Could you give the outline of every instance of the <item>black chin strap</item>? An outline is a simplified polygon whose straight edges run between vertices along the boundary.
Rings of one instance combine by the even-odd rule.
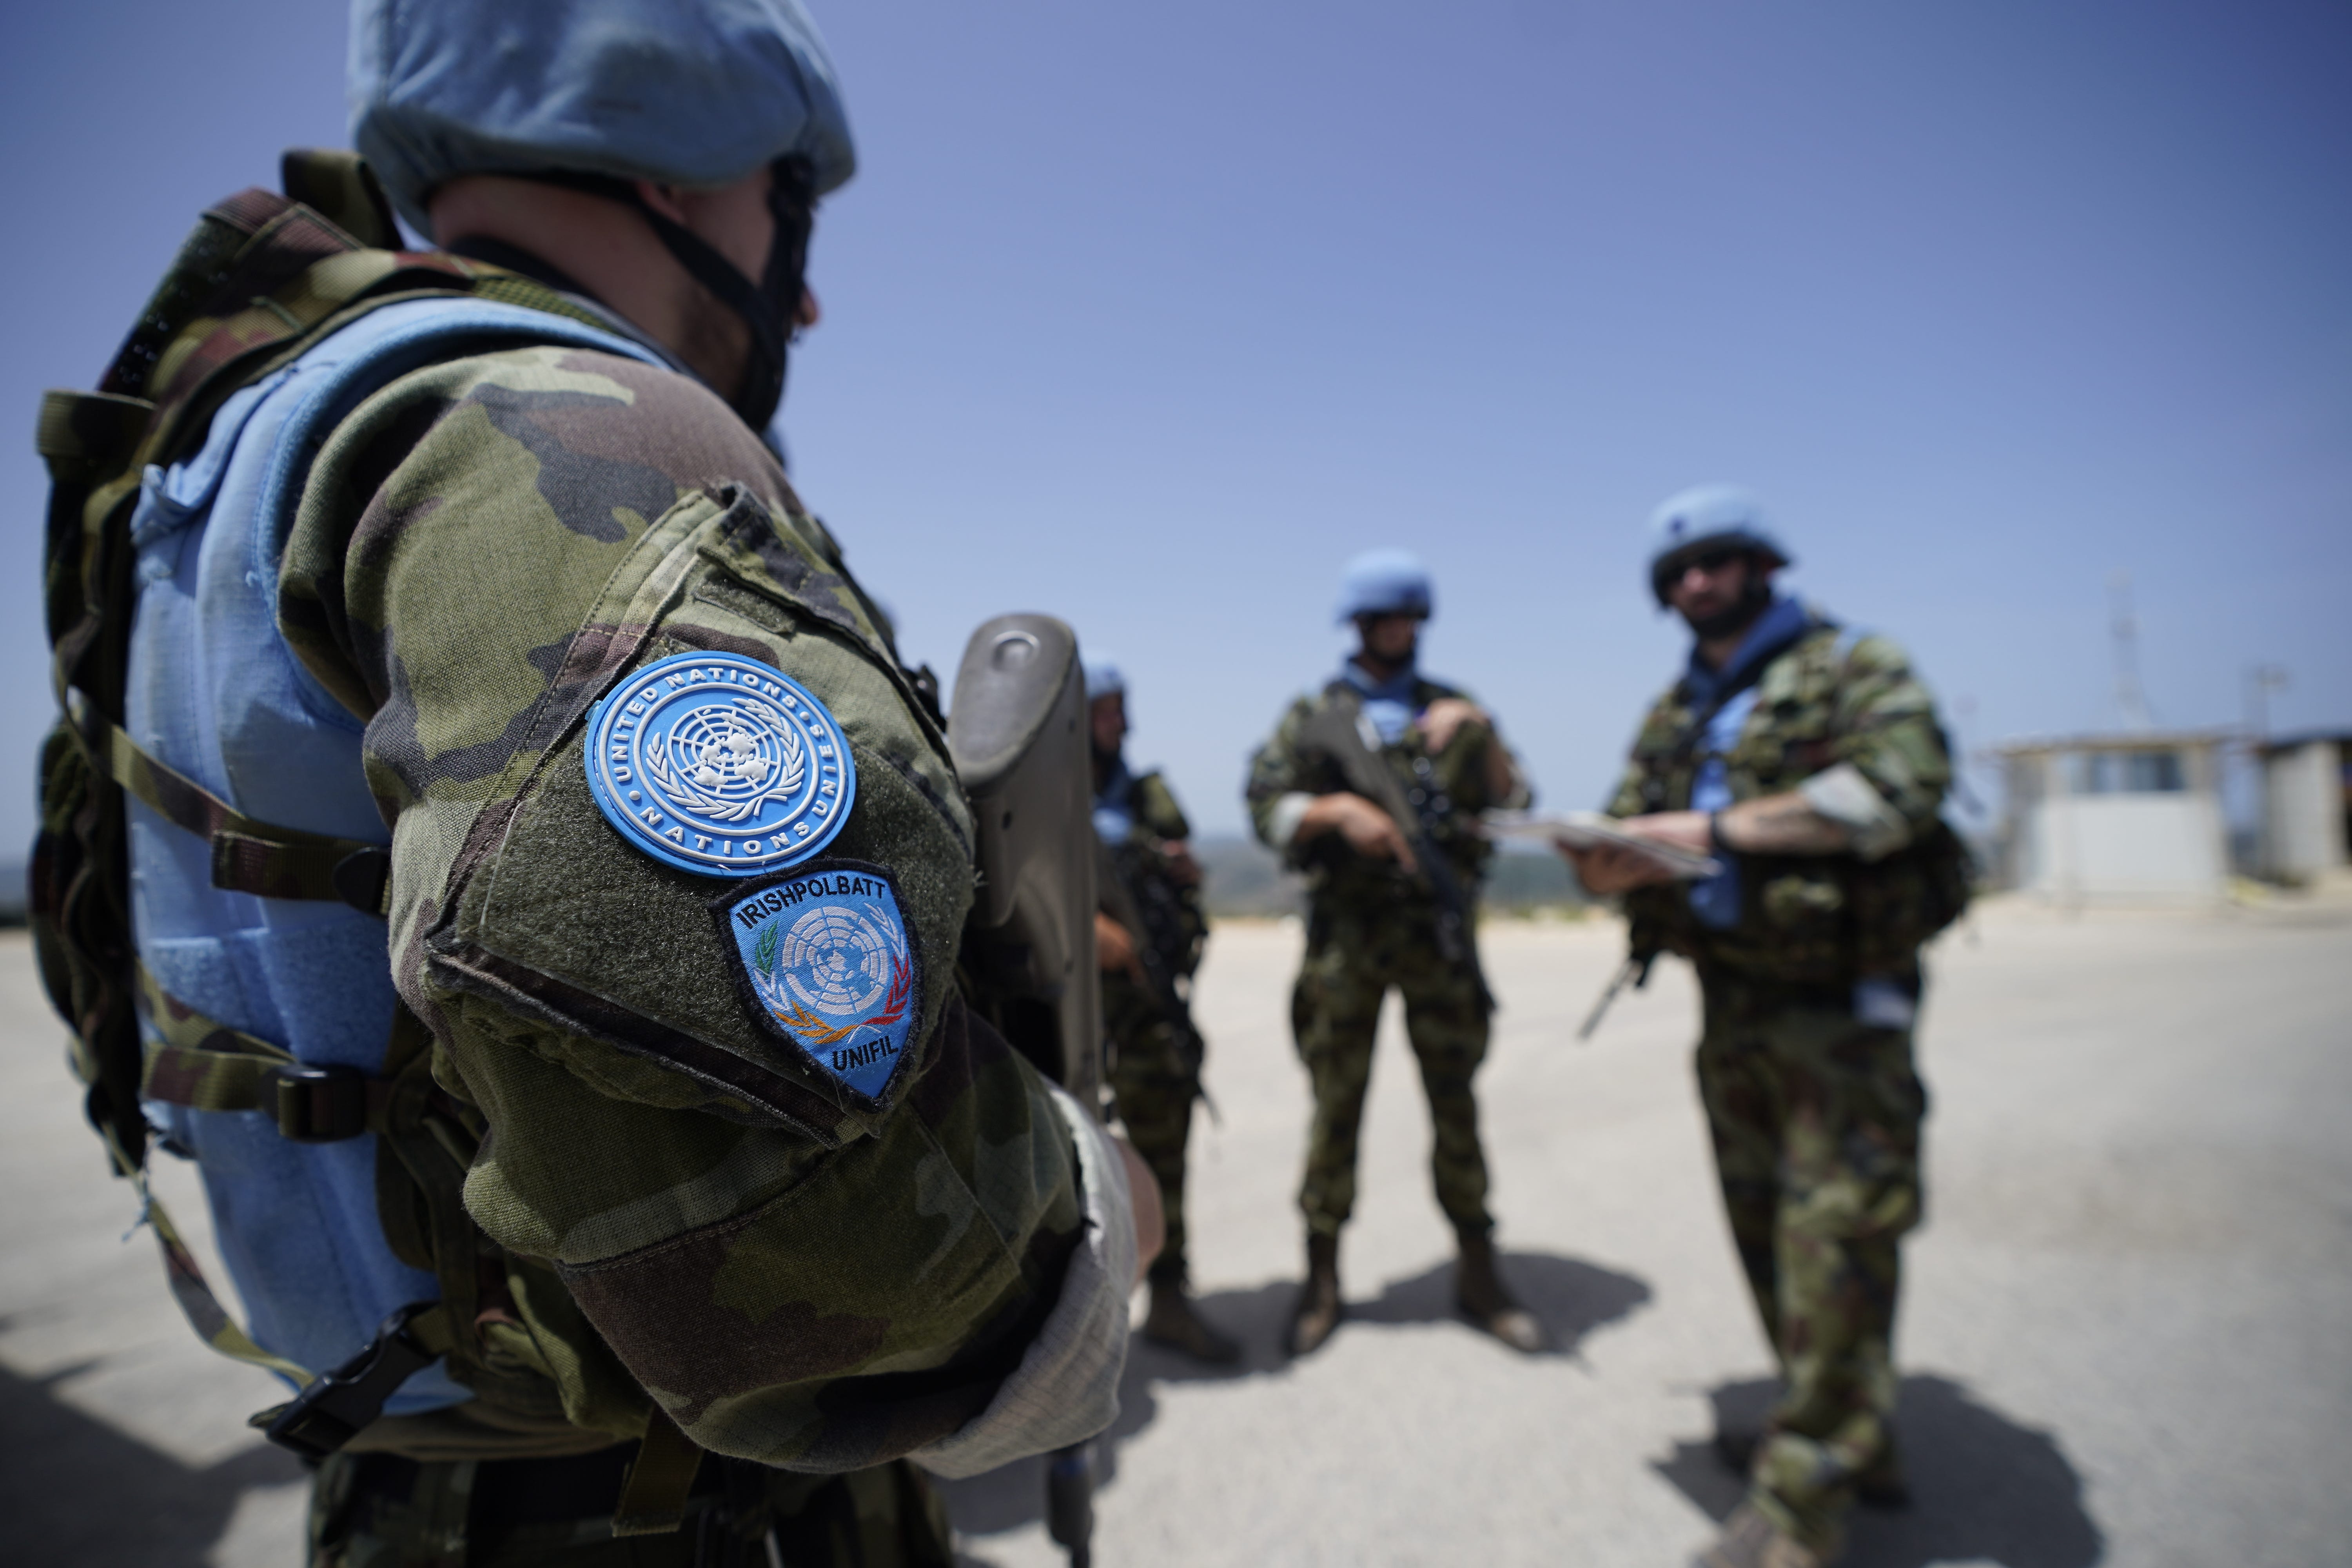
[[[756,283],[707,241],[652,207],[640,195],[634,182],[613,176],[570,171],[551,171],[532,177],[622,203],[644,217],[666,248],[693,278],[742,320],[750,334],[742,381],[729,403],[754,431],[764,431],[781,404],[785,380],[789,339],[803,289],[804,266],[814,204],[812,174],[804,160],[786,157],[772,163],[769,203],[776,228],[761,279]]]

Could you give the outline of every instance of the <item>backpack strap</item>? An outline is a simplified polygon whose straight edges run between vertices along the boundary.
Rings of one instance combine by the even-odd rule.
[[[408,1377],[446,1354],[476,1352],[470,1325],[478,1302],[476,1236],[462,1203],[463,1169],[427,1122],[437,1111],[429,1061],[429,1037],[405,1005],[397,1008],[388,1058],[394,1075],[381,1078],[346,1067],[301,1063],[279,1047],[210,1018],[167,992],[142,964],[135,966],[137,1005],[162,1040],[149,1047],[142,1092],[148,1099],[209,1111],[261,1111],[271,1114],[280,1135],[294,1142],[325,1142],[375,1132],[419,1194],[431,1234],[414,1237],[412,1249],[429,1257],[442,1296],[400,1309],[348,1362],[322,1376],[261,1348],[222,1304],[141,1165],[117,1156],[142,1195],[143,1217],[154,1227],[172,1292],[196,1335],[221,1354],[286,1375],[302,1388],[297,1399],[252,1418],[272,1441],[314,1460],[334,1451],[380,1415],[383,1405]]]
[[[356,153],[343,150],[290,148],[282,155],[280,187],[289,200],[310,206],[368,248],[401,250],[402,237],[393,207],[379,181]]]
[[[82,740],[113,782],[173,824],[208,841],[212,848],[212,883],[216,888],[277,899],[343,902],[369,913],[383,915],[389,887],[390,854],[383,846],[274,826],[246,816],[137,745],[126,731],[100,714],[94,703],[71,692],[68,710]]]
[[[212,1112],[262,1110],[273,1116],[279,1135],[294,1142],[328,1142],[392,1130],[395,1081],[345,1066],[304,1063],[276,1045],[217,1022],[165,991],[142,963],[135,967],[137,1006],[159,1038],[148,1046],[142,1086],[144,1099]]]

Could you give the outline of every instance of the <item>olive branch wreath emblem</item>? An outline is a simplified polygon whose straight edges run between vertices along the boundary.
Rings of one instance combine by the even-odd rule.
[[[905,935],[874,905],[867,906],[891,947],[892,976],[879,1010],[847,1025],[833,1025],[809,1013],[787,994],[778,966],[782,921],[770,921],[753,944],[750,974],[762,1002],[776,1019],[814,1047],[835,1045],[866,1027],[885,1028],[904,1019],[910,999],[912,972]]]
[[[757,697],[739,696],[733,704],[766,728],[781,743],[776,784],[738,803],[709,793],[674,771],[668,754],[674,728],[643,752],[643,770],[649,779],[676,807],[694,811],[714,822],[734,823],[755,815],[769,799],[782,797],[797,787],[805,766],[805,748],[794,727],[773,707]]]

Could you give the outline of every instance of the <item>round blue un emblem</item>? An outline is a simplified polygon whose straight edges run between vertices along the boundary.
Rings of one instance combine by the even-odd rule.
[[[662,658],[630,675],[591,710],[585,768],[594,800],[606,819],[637,847],[666,863],[698,874],[731,879],[789,868],[820,852],[843,827],[856,794],[856,773],[845,734],[825,706],[803,687],[771,666],[734,654],[686,653]]]

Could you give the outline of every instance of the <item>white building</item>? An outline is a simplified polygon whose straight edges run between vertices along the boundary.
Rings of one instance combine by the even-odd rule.
[[[2216,732],[2147,732],[2022,741],[1998,748],[2008,779],[2010,868],[2018,888],[2059,903],[2193,902],[2221,900],[2226,894],[2228,868],[2226,832],[2220,794],[2220,752],[2224,738]]]
[[[2259,747],[2263,780],[2262,850],[2263,870],[2273,878],[2298,882],[2311,880],[2344,867],[2352,857],[2352,733],[2339,731],[2284,737]]]

